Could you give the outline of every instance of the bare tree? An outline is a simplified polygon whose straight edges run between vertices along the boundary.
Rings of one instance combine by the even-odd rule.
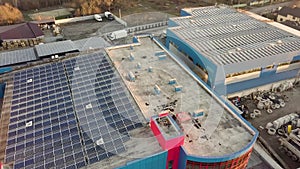
[[[111,10],[111,5],[113,4],[113,0],[104,0],[105,5],[107,6],[109,11]]]

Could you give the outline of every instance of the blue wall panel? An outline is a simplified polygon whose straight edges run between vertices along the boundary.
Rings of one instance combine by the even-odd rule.
[[[295,56],[292,61],[295,61],[300,60],[300,55],[296,56]]]
[[[184,10],[181,10],[180,12],[180,16],[190,16],[192,15]]]
[[[0,83],[0,98],[1,100],[4,96],[5,88],[5,83]]]
[[[258,78],[253,79],[227,85],[227,91],[228,93],[232,93],[248,89],[275,82],[296,77],[299,71],[299,69],[295,69],[295,70],[288,71],[275,74],[271,72],[267,72],[265,76],[265,73],[261,73],[263,74]]]
[[[275,65],[272,69],[262,68],[260,76],[262,78],[271,76],[276,74],[277,66]]]
[[[186,167],[187,155],[183,147],[181,145],[180,150],[180,154],[178,168],[181,169],[185,169]]]
[[[167,160],[167,151],[166,151],[150,156],[146,158],[133,161],[128,163],[124,166],[117,168],[118,169],[164,169],[166,168]]]
[[[12,67],[2,67],[4,68],[0,68],[0,74],[1,74],[12,71]]]
[[[170,28],[171,27],[175,27],[179,26],[177,23],[170,19],[168,21],[168,27]]]
[[[210,86],[213,81],[214,81],[215,77],[216,65],[215,65],[206,58],[196,51],[190,46],[182,40],[175,34],[171,31],[172,30],[167,29],[167,36],[166,45],[168,49],[170,41],[177,45],[179,51],[183,51],[193,59],[194,64],[198,64],[202,67],[207,70],[208,74],[208,82],[207,82]]]

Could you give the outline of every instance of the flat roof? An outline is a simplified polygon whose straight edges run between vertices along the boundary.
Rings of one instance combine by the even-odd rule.
[[[168,28],[168,30],[172,32],[186,43],[188,44],[202,55],[210,60],[217,65],[224,66],[225,72],[230,73],[238,72],[255,68],[264,67],[290,61],[296,56],[300,54],[300,38],[293,33],[268,24],[268,23],[248,15],[249,12],[240,11],[224,6],[209,6],[211,7],[206,7],[183,9],[192,15],[190,16],[171,18],[170,20],[174,21],[178,26]]]
[[[195,122],[191,116],[181,123],[185,137],[184,147],[189,154],[197,156],[222,156],[234,153],[246,147],[252,141],[254,132],[240,119],[236,115],[217,100],[215,95],[213,95],[201,84],[197,81],[177,62],[171,57],[151,39],[147,38],[139,38],[140,44],[134,44],[108,48],[106,50],[112,61],[145,117],[149,119],[153,116],[161,113],[169,109],[174,115],[182,112],[191,113],[201,111],[205,112],[203,116],[199,118],[197,124],[199,128],[195,127]],[[128,76],[129,72],[134,75],[135,79],[133,80]],[[156,85],[161,89],[158,95]],[[175,78],[176,83],[173,82]]]

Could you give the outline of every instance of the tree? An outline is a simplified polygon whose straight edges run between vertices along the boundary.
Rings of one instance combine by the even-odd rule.
[[[14,7],[10,4],[8,3],[3,4],[5,5],[0,5],[0,23],[1,25],[8,24],[18,23],[24,20],[23,15],[20,10]]]
[[[103,2],[102,0],[79,0],[78,2],[79,6],[80,7],[76,10],[75,15],[88,15],[98,13],[102,12],[101,11],[101,6]]]
[[[105,5],[107,6],[109,11],[111,10],[111,5],[113,4],[113,0],[104,0]]]

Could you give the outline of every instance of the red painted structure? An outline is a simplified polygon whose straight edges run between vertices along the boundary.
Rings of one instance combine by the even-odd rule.
[[[244,169],[246,168],[251,155],[252,149],[249,150],[249,151],[239,157],[238,157],[234,159],[222,162],[209,163],[199,162],[189,161],[189,159],[186,163],[186,168],[199,169],[217,168],[228,169]]]
[[[154,134],[163,150],[168,150],[167,164],[166,169],[176,169],[178,168],[178,164],[180,151],[180,146],[183,145],[184,141],[184,136],[180,129],[174,120],[167,114],[162,114],[159,116],[155,116],[151,118],[150,122],[150,126]],[[171,125],[177,129],[180,133],[173,136],[175,137],[167,138],[165,137],[163,133],[165,132],[159,127],[159,125],[156,120],[159,118],[161,118],[163,117],[167,118]]]

